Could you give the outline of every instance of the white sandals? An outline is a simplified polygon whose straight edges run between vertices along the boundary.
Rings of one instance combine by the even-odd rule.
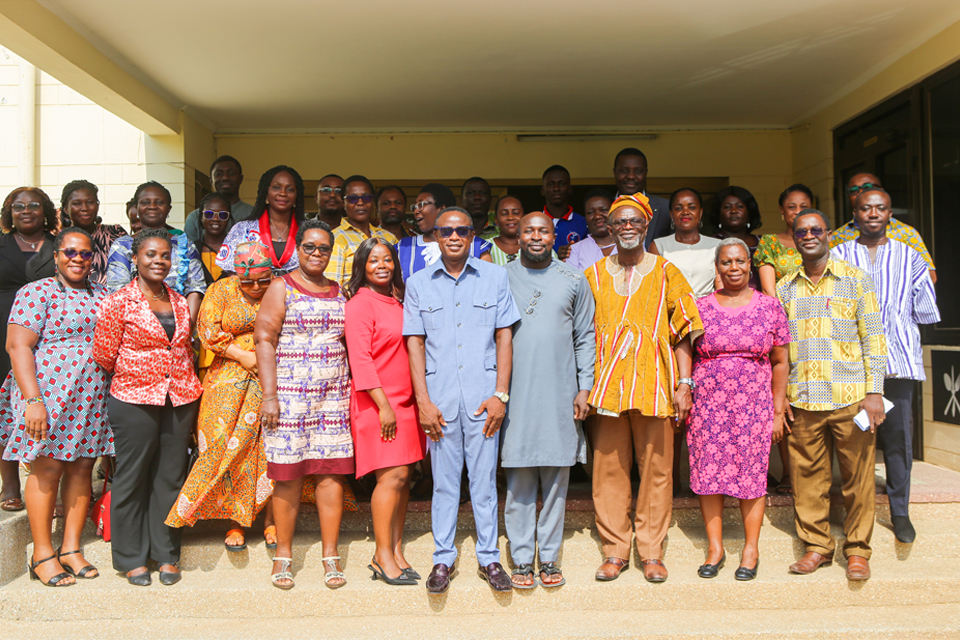
[[[294,588],[293,575],[289,570],[292,563],[292,558],[274,557],[274,562],[281,562],[281,571],[277,573],[272,574],[271,579],[272,585],[280,589],[287,590]],[[278,580],[289,580],[290,584],[280,584]]]
[[[345,576],[343,572],[337,569],[337,565],[336,562],[340,560],[340,556],[331,556],[329,557],[323,557],[322,561],[326,568],[333,569],[326,572],[324,576],[324,582],[327,587],[331,589],[338,589],[346,584]],[[340,579],[344,582],[335,583],[331,582],[336,579]]]

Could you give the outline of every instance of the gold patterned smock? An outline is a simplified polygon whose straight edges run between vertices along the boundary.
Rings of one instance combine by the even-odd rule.
[[[792,341],[789,346],[790,369],[786,396],[792,406],[811,411],[831,411],[849,406],[860,401],[869,393],[882,393],[886,368],[887,348],[881,314],[872,280],[866,273],[845,261],[829,259],[824,273],[815,285],[801,268],[777,284],[777,294],[787,314]]]
[[[639,410],[642,415],[666,418],[674,415],[673,396],[679,377],[673,348],[689,334],[693,341],[704,331],[691,287],[677,268],[662,257],[646,253],[628,281],[626,269],[620,265],[618,255],[608,256],[587,269],[585,273],[596,302],[595,326],[596,344],[595,382],[588,402],[600,412],[618,414],[630,410]]]
[[[774,267],[777,281],[800,268],[802,261],[800,254],[794,248],[789,248],[782,244],[775,234],[766,234],[761,237],[758,245],[753,255],[753,266],[758,270],[762,265],[768,264]]]
[[[232,344],[247,352],[254,352],[253,332],[259,302],[252,304],[242,295],[236,275],[211,284],[202,302],[198,319],[198,334],[202,347],[215,355],[203,381],[203,393],[198,415],[197,435],[199,455],[165,524],[174,527],[193,526],[198,520],[230,519],[247,528],[272,494],[272,482],[266,477],[267,466],[261,435],[259,415],[262,393],[257,375],[223,354]]]

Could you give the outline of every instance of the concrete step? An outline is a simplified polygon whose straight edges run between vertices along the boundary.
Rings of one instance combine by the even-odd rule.
[[[185,531],[180,565],[186,570],[252,570],[268,573],[271,568],[273,552],[266,549],[258,529],[248,531],[246,551],[228,553],[223,544],[226,525],[222,524],[219,531]],[[891,530],[880,524],[875,527],[873,564],[928,558],[960,558],[960,520],[925,520],[917,523],[918,537],[914,545],[904,545],[896,541]],[[706,534],[702,527],[674,527],[669,528],[665,549],[665,562],[684,570],[694,569],[704,561],[707,548]],[[791,525],[766,523],[761,532],[760,552],[765,562],[786,567],[805,552]],[[596,529],[566,529],[560,562],[565,569],[575,566],[596,567],[602,558],[602,548]],[[364,567],[376,550],[372,534],[347,531],[340,535],[339,552],[346,562]],[[410,532],[405,537],[404,554],[408,561],[423,574],[432,566],[433,540],[430,532]],[[319,531],[297,531],[292,556],[299,565],[319,565],[323,555]],[[86,559],[98,567],[111,567],[111,546],[89,535],[84,543]],[[477,565],[475,549],[476,538],[472,530],[458,533],[456,541],[461,567]],[[724,542],[730,563],[737,562],[744,543],[744,533],[741,525],[727,525],[724,532]],[[501,530],[500,543],[501,553],[505,566],[509,557],[509,543]],[[834,522],[831,529],[838,540],[843,540],[842,525]],[[32,545],[28,545],[27,558],[32,551]]]
[[[210,618],[201,620],[178,618],[150,620],[151,635],[171,640],[258,640],[275,637],[287,640],[315,640],[320,637],[342,640],[393,640],[405,634],[398,630],[416,630],[413,637],[436,638],[447,640],[507,640],[597,638],[655,638],[661,640],[689,640],[700,637],[715,640],[770,640],[789,637],[793,640],[939,640],[959,637],[960,627],[955,604],[871,607],[869,617],[856,608],[819,608],[814,616],[807,610],[775,610],[755,609],[745,616],[743,611],[721,611],[697,609],[659,611],[654,618],[649,611],[619,611],[615,616],[603,611],[525,613],[522,618],[505,611],[493,615],[464,613],[454,616],[440,609],[421,614],[336,618],[331,616],[275,619],[265,607],[261,609],[262,618],[253,619]],[[95,638],[99,640],[123,640],[143,634],[144,621],[137,619],[102,621],[4,621],[4,630],[13,637]]]
[[[139,620],[156,630],[155,621],[175,618],[257,620],[261,618],[351,618],[357,626],[365,616],[391,616],[391,631],[408,628],[397,616],[454,615],[486,615],[503,632],[507,625],[530,628],[520,614],[575,614],[586,611],[608,612],[596,620],[619,620],[625,611],[647,612],[647,625],[669,620],[668,611],[687,607],[715,611],[740,611],[745,621],[759,609],[778,610],[785,615],[806,609],[805,616],[816,621],[821,615],[821,607],[851,608],[850,625],[875,620],[874,607],[950,606],[960,612],[960,577],[953,564],[932,558],[900,563],[876,563],[871,581],[850,584],[845,578],[842,562],[807,576],[788,575],[785,566],[761,561],[758,580],[742,583],[733,580],[733,567],[727,567],[716,580],[699,579],[693,571],[673,571],[665,584],[648,584],[633,566],[612,583],[596,583],[592,566],[566,568],[567,585],[551,590],[541,588],[497,594],[476,576],[473,566],[462,565],[446,595],[429,596],[423,587],[393,587],[370,580],[364,561],[350,560],[345,567],[348,585],[335,591],[322,586],[323,571],[320,565],[294,566],[296,587],[287,593],[270,586],[267,571],[188,570],[180,584],[167,588],[156,582],[148,588],[130,586],[120,575],[109,572],[97,579],[54,591],[22,577],[0,589],[0,619],[23,621]],[[709,617],[698,619],[683,611],[682,617],[701,624],[701,634],[709,629]],[[456,628],[467,629],[458,618]]]

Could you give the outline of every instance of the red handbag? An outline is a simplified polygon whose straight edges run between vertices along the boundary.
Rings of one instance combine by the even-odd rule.
[[[103,537],[104,541],[109,542],[111,539],[111,524],[110,520],[111,502],[111,491],[107,490],[107,484],[112,480],[109,476],[104,479],[103,491],[101,496],[93,505],[91,512],[91,519],[96,527],[96,534]]]

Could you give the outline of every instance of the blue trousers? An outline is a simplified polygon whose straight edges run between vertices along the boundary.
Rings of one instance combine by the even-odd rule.
[[[443,429],[444,436],[439,442],[429,441],[433,476],[432,527],[435,546],[433,563],[454,566],[458,553],[454,545],[460,498],[461,477],[464,463],[467,467],[471,500],[477,535],[476,553],[480,564],[484,566],[499,561],[496,477],[496,470],[499,448],[499,432],[491,438],[484,437],[483,430],[486,414],[476,417],[463,404],[462,400],[456,417],[443,416],[448,424]]]

